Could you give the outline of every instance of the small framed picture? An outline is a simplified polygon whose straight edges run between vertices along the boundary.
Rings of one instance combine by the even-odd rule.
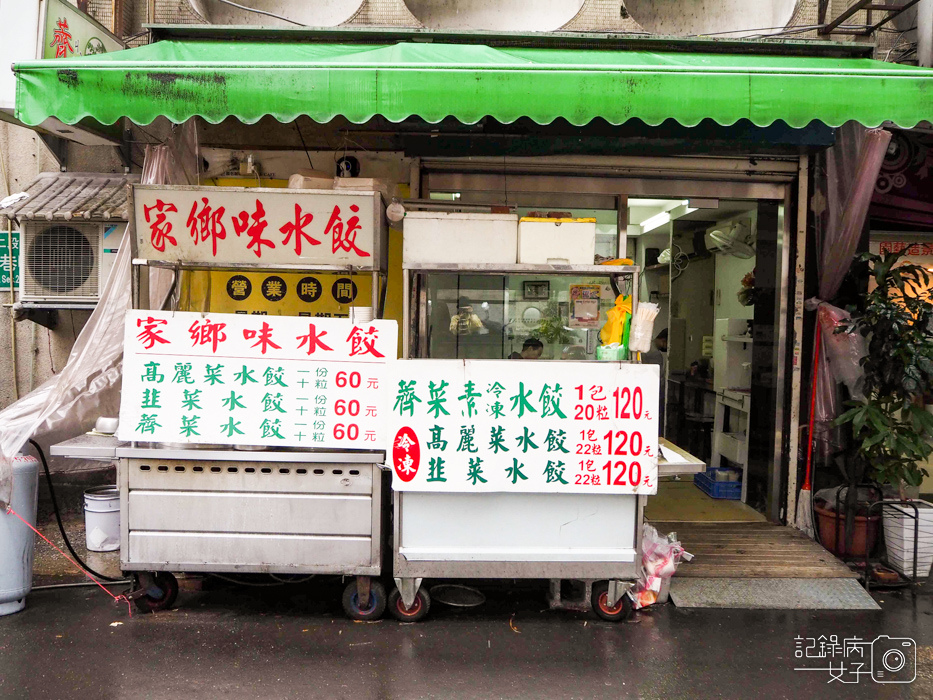
[[[550,285],[549,281],[525,281],[523,284],[523,299],[527,301],[540,300],[548,300],[550,293]]]

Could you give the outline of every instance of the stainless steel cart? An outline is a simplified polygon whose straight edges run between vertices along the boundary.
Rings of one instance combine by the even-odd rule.
[[[367,620],[381,615],[386,599],[382,585],[370,579],[381,574],[383,523],[382,452],[329,453],[195,449],[176,449],[119,442],[113,437],[83,436],[54,446],[51,454],[116,461],[121,505],[121,568],[136,575],[146,595],[137,596],[137,606],[147,611],[165,609],[174,603],[178,584],[171,572],[258,573],[281,575],[337,574],[356,577],[346,588],[342,601],[349,616]]]
[[[389,596],[389,612],[401,620],[418,620],[427,615],[431,598],[421,585],[424,578],[467,579],[549,579],[550,585],[549,605],[553,608],[591,610],[607,620],[627,618],[633,608],[625,592],[632,587],[641,567],[640,554],[645,496],[566,493],[444,493],[397,491],[393,491],[393,559],[396,588]],[[406,305],[403,326],[403,349],[408,358],[431,358],[431,323],[439,302],[430,300],[433,276],[466,276],[477,279],[512,276],[534,279],[598,278],[618,292],[621,285],[637,307],[639,268],[635,266],[431,263],[403,261]],[[562,581],[582,581],[583,593],[569,600],[561,595]],[[494,281],[479,288],[499,289]]]

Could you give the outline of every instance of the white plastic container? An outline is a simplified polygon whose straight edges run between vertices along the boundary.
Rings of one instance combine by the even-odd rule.
[[[907,576],[913,577],[914,533],[915,522],[913,507],[883,506],[883,520],[885,540],[889,564]],[[917,577],[924,578],[929,576],[933,562],[933,505],[925,501],[916,501],[919,519],[917,541]]]
[[[406,212],[404,220],[403,259],[405,263],[465,263],[516,264],[517,255],[518,216],[510,214],[492,214],[445,212],[415,212]]]
[[[518,225],[518,262],[524,264],[553,264],[594,265],[596,236],[596,219],[551,219],[526,217],[521,219]]]
[[[360,306],[361,307],[350,307],[349,312],[349,316],[352,323],[359,324],[368,323],[372,321],[374,317],[373,308]]]
[[[0,616],[11,614],[22,610],[25,606],[27,594],[31,591],[35,542],[35,533],[13,515],[0,510]],[[12,460],[13,476],[12,509],[28,522],[35,526],[37,501],[37,480],[39,463],[34,457],[19,455]]]
[[[103,552],[114,551],[120,548],[120,502],[119,491],[116,486],[103,486],[87,490],[84,495],[85,505],[86,545],[89,551]]]

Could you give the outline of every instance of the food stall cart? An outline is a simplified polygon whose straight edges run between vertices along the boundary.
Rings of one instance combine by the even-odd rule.
[[[341,600],[347,614],[356,619],[377,619],[385,609],[386,595],[380,582],[384,532],[383,473],[385,430],[382,412],[388,363],[397,355],[397,323],[372,319],[372,311],[354,309],[353,319],[335,318],[314,304],[324,293],[323,274],[343,275],[339,290],[356,289],[352,273],[371,275],[371,307],[379,316],[386,264],[385,206],[379,193],[278,189],[135,186],[133,193],[135,309],[127,315],[120,422],[116,437],[85,436],[56,447],[54,452],[117,460],[121,510],[121,565],[137,582],[130,596],[143,611],[171,607],[179,586],[172,572],[263,573],[294,580],[320,573],[353,576]],[[169,310],[146,310],[148,266],[168,267],[179,275],[197,269],[210,276],[199,300],[194,275],[172,297]],[[252,293],[274,302],[297,296],[298,315],[276,315],[277,311],[218,313],[209,288],[220,271],[227,281],[222,291],[238,304]]]
[[[522,249],[499,236],[495,248],[479,245],[486,262],[464,262],[463,239],[475,254],[476,242],[465,235],[468,228],[483,227],[482,215],[439,214],[426,234],[444,238],[445,246],[409,247],[409,217],[405,219],[404,280],[406,295],[403,347],[408,358],[391,366],[389,413],[394,506],[393,548],[396,589],[389,596],[389,612],[401,620],[421,620],[430,608],[430,595],[421,585],[423,578],[498,578],[549,579],[551,607],[591,608],[604,619],[621,620],[633,610],[626,592],[638,575],[645,497],[656,492],[658,473],[658,366],[621,362],[585,362],[595,358],[598,332],[620,291],[629,294],[637,307],[638,267],[627,265],[593,265],[593,247],[576,261],[517,262]],[[583,599],[568,601],[561,595],[561,582],[583,581]],[[560,220],[561,233],[574,239],[573,221]],[[489,225],[506,227],[503,214],[491,214]],[[536,357],[566,362],[520,361]],[[417,237],[424,214],[415,217]],[[425,250],[441,253],[425,261]]]

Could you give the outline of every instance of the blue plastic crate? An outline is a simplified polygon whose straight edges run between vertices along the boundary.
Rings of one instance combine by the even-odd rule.
[[[740,500],[742,492],[742,481],[716,481],[715,477],[717,472],[732,471],[734,470],[710,468],[705,472],[698,473],[694,475],[694,483],[705,493],[711,497],[716,499],[733,500]]]

